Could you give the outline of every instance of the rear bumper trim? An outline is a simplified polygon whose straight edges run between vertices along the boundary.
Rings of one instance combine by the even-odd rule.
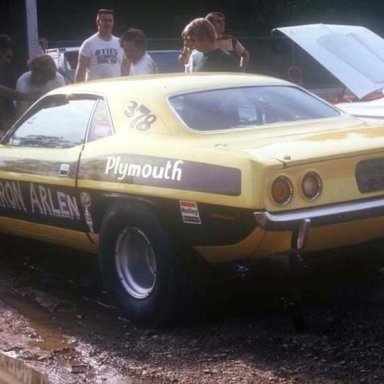
[[[266,231],[285,231],[289,230],[293,231],[292,240],[292,247],[299,250],[305,246],[308,233],[310,227],[320,226],[352,221],[381,216],[384,216],[384,198],[375,199],[360,201],[310,209],[301,210],[292,212],[274,213],[266,211],[258,211],[254,212],[254,216],[258,225]]]

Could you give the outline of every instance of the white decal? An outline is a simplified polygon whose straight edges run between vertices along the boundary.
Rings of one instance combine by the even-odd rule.
[[[5,182],[0,182],[0,207],[5,208],[12,208],[12,209],[26,212],[27,210],[23,198],[21,190],[20,183],[16,182],[7,181]]]
[[[179,201],[182,218],[184,223],[195,224],[201,224],[201,221],[198,208],[197,203],[193,201]]]
[[[77,203],[76,198],[68,194],[61,191],[56,191],[41,185],[34,186],[34,184],[30,184],[31,213],[38,213],[44,215],[62,217],[80,220],[80,212]]]
[[[170,161],[172,160],[167,160],[165,165],[161,166],[149,164],[148,163],[143,165],[122,162],[120,156],[109,156],[106,163],[105,174],[112,174],[116,175],[118,180],[122,180],[128,177],[137,177],[157,179],[168,180],[173,180],[180,181],[182,178],[182,168],[179,167],[183,164],[183,160]]]

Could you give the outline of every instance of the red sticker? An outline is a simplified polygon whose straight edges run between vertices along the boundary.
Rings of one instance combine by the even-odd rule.
[[[201,224],[201,219],[199,213],[197,202],[191,201],[179,201],[182,218],[184,223],[195,224]]]

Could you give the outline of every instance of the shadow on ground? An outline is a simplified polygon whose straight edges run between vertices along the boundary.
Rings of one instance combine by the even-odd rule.
[[[106,377],[115,377],[117,382],[123,378],[129,383],[143,383],[148,382],[219,383],[382,383],[384,379],[383,347],[384,333],[381,321],[384,315],[384,277],[380,270],[383,263],[380,247],[369,248],[327,260],[311,260],[302,279],[301,304],[306,328],[301,333],[295,329],[287,297],[286,277],[272,266],[255,266],[251,269],[241,266],[220,272],[218,281],[208,286],[203,308],[198,317],[187,323],[171,328],[158,330],[140,329],[120,317],[111,305],[101,285],[95,256],[49,245],[2,236],[0,240],[2,246],[0,283],[0,299],[26,317],[34,330],[35,340],[29,341],[29,346],[39,347],[47,363],[44,370],[59,382],[81,382],[97,383]],[[55,367],[56,376],[49,369]],[[72,381],[68,381],[68,371]]]

